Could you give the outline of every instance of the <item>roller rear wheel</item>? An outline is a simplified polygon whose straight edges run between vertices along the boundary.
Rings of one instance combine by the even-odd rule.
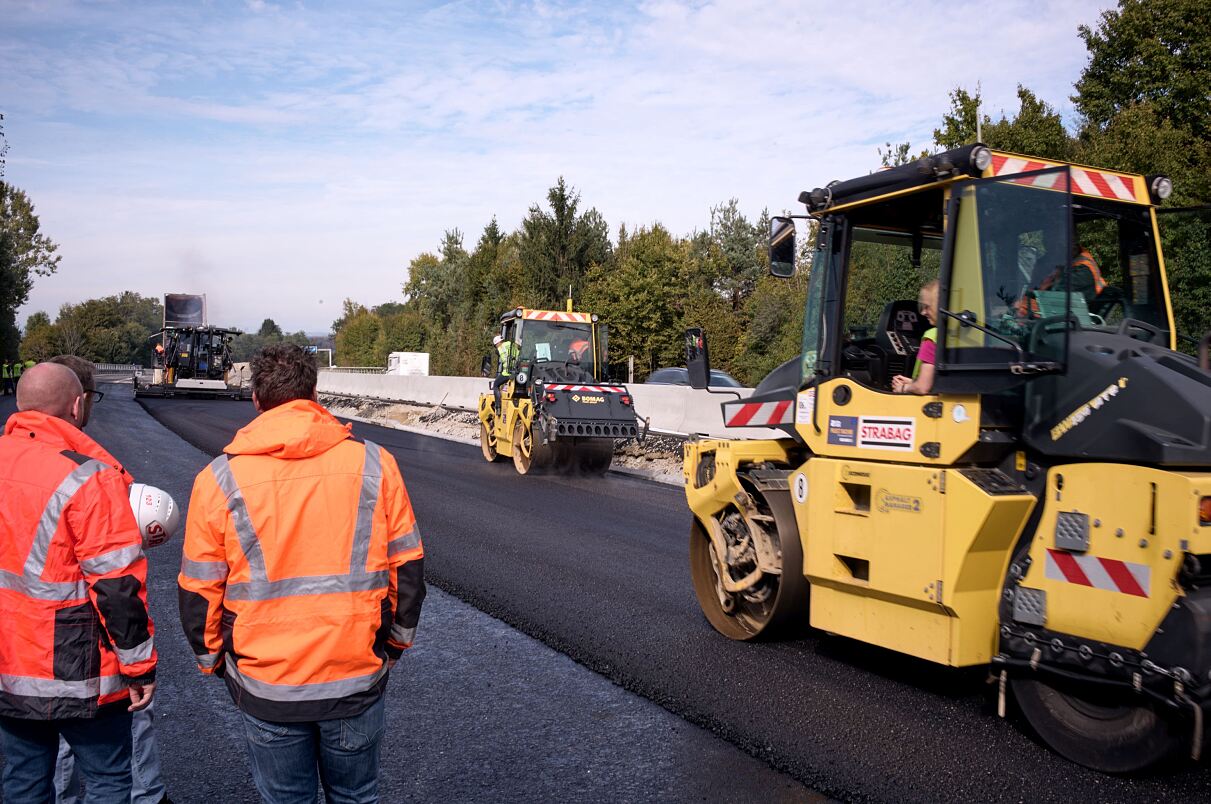
[[[532,428],[528,428],[519,420],[515,426],[513,437],[513,455],[514,465],[518,473],[524,475],[545,470],[553,463],[555,456],[555,451],[550,444],[545,445],[538,442],[534,437]]]
[[[1149,768],[1173,756],[1183,745],[1188,735],[1176,718],[1164,716],[1143,699],[1126,693],[1040,678],[1011,679],[1012,691],[1024,716],[1042,740],[1055,751],[1071,761],[1104,773],[1131,773]]]

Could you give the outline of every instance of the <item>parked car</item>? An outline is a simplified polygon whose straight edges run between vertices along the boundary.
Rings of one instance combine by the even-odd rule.
[[[656,370],[649,377],[645,383],[649,384],[690,385],[688,371],[685,367],[668,367]],[[729,374],[723,371],[711,369],[709,386],[717,387],[741,388],[742,384]]]

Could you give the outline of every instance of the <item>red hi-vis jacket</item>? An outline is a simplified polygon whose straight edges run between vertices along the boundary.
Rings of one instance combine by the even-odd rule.
[[[373,443],[352,440],[349,429],[314,401],[296,399],[265,412],[240,431],[219,458],[197,476],[190,501],[179,584],[181,621],[202,672],[222,675],[237,706],[252,716],[283,723],[355,716],[379,698],[386,684],[388,659],[396,659],[413,641],[425,592],[422,542],[404,484],[394,457]]]
[[[129,683],[153,681],[157,661],[145,590],[147,565],[141,537],[128,500],[129,476],[105,450],[70,423],[33,410],[11,415],[0,440],[0,610],[6,619],[0,630],[0,715],[28,719],[94,717],[99,706],[129,703]]]

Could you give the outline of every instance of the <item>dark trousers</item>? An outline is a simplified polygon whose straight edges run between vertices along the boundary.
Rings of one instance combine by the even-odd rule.
[[[512,375],[498,375],[495,379],[492,385],[495,402],[495,408],[498,413],[502,411],[501,402],[502,404],[502,388],[512,380]]]
[[[53,779],[61,735],[71,747],[86,785],[85,804],[110,804],[130,801],[132,781],[131,770],[131,715],[122,708],[116,708],[92,718],[45,720],[28,720],[0,717],[0,736],[3,740],[5,763],[3,778],[4,801],[10,804],[42,804],[56,800]]]
[[[2,383],[2,395],[15,394],[15,381],[11,378],[3,378]]]

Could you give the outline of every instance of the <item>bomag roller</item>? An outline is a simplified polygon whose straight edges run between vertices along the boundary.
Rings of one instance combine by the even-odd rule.
[[[686,495],[694,516],[690,541],[691,579],[704,615],[724,636],[749,641],[794,622],[952,667],[988,666],[1002,717],[1012,700],[1044,741],[1068,759],[1105,772],[1129,772],[1201,750],[1203,715],[1211,695],[1211,340],[1193,341],[1176,332],[1164,261],[1211,260],[1208,209],[1158,209],[1173,187],[1165,177],[1126,174],[1004,153],[976,144],[800,194],[812,239],[801,356],[772,371],[750,398],[721,405],[726,425],[778,428],[776,440],[690,440],[685,448]],[[795,273],[795,222],[780,217],[771,223],[771,273],[787,277]],[[892,392],[910,374],[926,333],[935,340],[933,384],[925,395]],[[694,385],[704,387],[708,359],[701,331],[688,331],[686,349]],[[934,305],[917,289],[936,277],[940,285]],[[1197,359],[1178,351],[1183,341],[1199,345]]]
[[[646,425],[639,422],[627,386],[609,381],[607,371],[608,327],[592,314],[573,311],[570,300],[566,312],[517,308],[500,316],[500,334],[506,344],[513,344],[513,364],[496,373],[510,377],[501,390],[501,409],[497,409],[493,392],[479,397],[478,413],[481,424],[481,449],[489,462],[511,458],[519,474],[543,471],[600,474],[610,469],[616,440],[646,436]],[[491,357],[485,357],[485,374]]]

